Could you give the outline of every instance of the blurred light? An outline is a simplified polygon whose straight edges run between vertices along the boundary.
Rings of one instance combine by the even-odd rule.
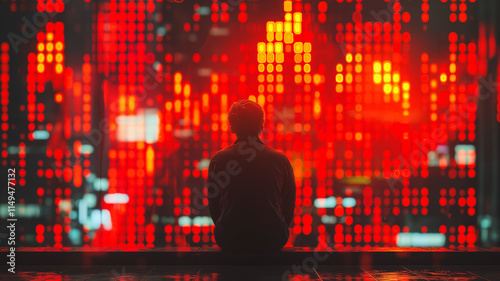
[[[126,194],[118,193],[114,193],[112,194],[108,194],[104,195],[104,202],[108,204],[125,204],[129,202],[129,196]]]
[[[398,247],[441,247],[445,246],[446,240],[445,234],[437,233],[398,233],[396,238]]]

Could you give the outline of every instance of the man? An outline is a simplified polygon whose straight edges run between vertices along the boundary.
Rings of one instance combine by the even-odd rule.
[[[296,186],[292,167],[287,157],[283,154],[265,145],[259,138],[263,126],[264,114],[259,104],[249,100],[239,100],[232,105],[228,114],[228,118],[232,132],[236,134],[237,138],[233,145],[216,153],[211,160],[209,167],[208,185],[208,197],[210,213],[215,225],[215,239],[218,245],[225,251],[273,251],[281,249],[287,242],[289,235],[289,227],[293,217],[296,193]]]

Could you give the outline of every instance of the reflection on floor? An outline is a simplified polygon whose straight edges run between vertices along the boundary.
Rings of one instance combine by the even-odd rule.
[[[19,266],[17,274],[6,274],[4,270],[0,275],[0,280],[159,280],[192,281],[220,281],[297,280],[413,280],[500,280],[500,266],[422,266],[413,265],[403,266],[398,265],[392,266],[388,265],[380,266],[346,266],[322,265],[318,267],[277,265],[271,266],[204,266],[186,265],[166,266],[162,265],[156,266],[119,266],[101,265],[88,268],[77,266]]]

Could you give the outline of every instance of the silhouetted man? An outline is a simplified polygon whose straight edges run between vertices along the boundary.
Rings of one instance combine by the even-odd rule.
[[[296,186],[292,167],[287,157],[282,153],[267,146],[259,139],[259,135],[263,128],[263,119],[264,115],[261,106],[251,100],[239,100],[232,105],[228,114],[231,131],[237,135],[237,139],[232,146],[218,152],[212,158],[209,166],[208,187],[208,196],[210,213],[215,225],[215,238],[218,245],[225,251],[272,251],[281,249],[287,242],[289,235],[289,226],[293,217],[296,193]]]

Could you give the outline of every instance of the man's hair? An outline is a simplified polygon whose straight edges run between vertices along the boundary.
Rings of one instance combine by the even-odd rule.
[[[239,137],[258,136],[263,129],[264,113],[261,107],[258,103],[248,100],[239,100],[232,104],[228,114],[228,119],[231,127],[231,131]]]

